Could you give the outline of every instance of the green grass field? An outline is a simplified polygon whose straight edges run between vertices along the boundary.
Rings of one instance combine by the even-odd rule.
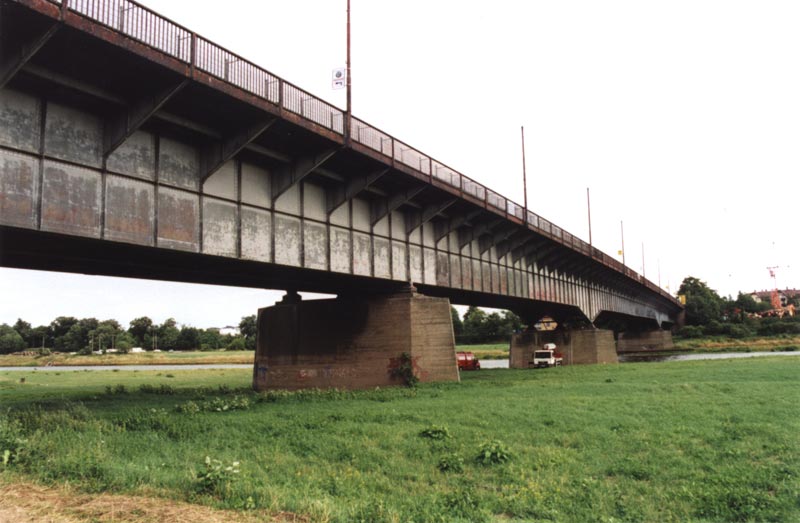
[[[106,491],[164,497],[263,514],[294,513],[310,521],[352,522],[513,521],[614,522],[628,521],[679,522],[800,521],[800,357],[568,367],[535,371],[498,370],[463,373],[461,383],[356,392],[324,391],[255,394],[249,391],[251,371],[95,372],[0,372],[0,459],[0,481],[34,480],[47,484],[68,484],[90,492]],[[237,461],[239,473],[225,469]]]

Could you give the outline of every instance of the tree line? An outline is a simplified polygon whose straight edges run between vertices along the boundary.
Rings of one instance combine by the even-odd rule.
[[[58,317],[49,324],[35,327],[20,318],[14,325],[0,324],[0,355],[32,349],[61,352],[90,353],[94,351],[107,351],[111,349],[125,353],[138,346],[146,350],[255,350],[256,318],[253,314],[242,318],[238,325],[240,332],[237,336],[220,334],[219,329],[211,328],[201,329],[186,325],[179,326],[173,317],[158,325],[146,316],[133,319],[125,329],[118,321],[111,319],[101,321],[95,318]]]
[[[677,333],[684,337],[714,336],[721,335],[737,338],[744,338],[749,336],[800,335],[800,316],[779,318],[775,317],[755,317],[772,308],[770,303],[756,301],[751,295],[739,292],[736,299],[722,297],[703,281],[694,277],[687,277],[683,281],[677,294],[685,296],[685,309],[686,317],[685,326]],[[793,296],[788,300],[796,307],[800,307],[800,296]]]
[[[469,306],[462,319],[455,308],[451,306],[451,313],[456,344],[474,344],[498,342],[507,342],[512,334],[525,328],[522,321],[517,315],[510,311],[494,312],[489,313],[475,306]]]

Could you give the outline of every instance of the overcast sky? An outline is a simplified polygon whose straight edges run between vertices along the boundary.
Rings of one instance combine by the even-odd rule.
[[[586,189],[590,187],[593,244],[612,256],[621,248],[620,221],[624,222],[625,263],[674,293],[685,276],[699,277],[724,296],[773,286],[766,267],[777,266],[777,286],[800,288],[800,248],[797,241],[800,157],[800,2],[759,0],[579,1],[352,0],[353,114],[519,203],[523,204],[520,126],[525,126],[529,208],[588,242]],[[345,63],[345,0],[226,0],[147,0],[143,4],[313,93],[344,108],[344,91],[331,91],[331,70]],[[112,317],[124,323],[141,314],[201,327],[230,325],[280,296],[277,292],[150,282],[0,269],[0,322],[14,322],[18,316],[34,323],[47,323],[58,315]]]

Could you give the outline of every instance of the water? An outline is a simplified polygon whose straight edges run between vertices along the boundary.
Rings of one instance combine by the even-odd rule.
[[[800,352],[794,351],[778,351],[774,352],[739,352],[717,353],[677,353],[661,352],[649,353],[645,352],[622,354],[618,356],[621,363],[628,362],[650,362],[673,361],[688,361],[745,358],[768,356],[800,356]]]
[[[622,354],[618,356],[620,363],[633,362],[689,361],[708,360],[770,356],[795,356],[800,357],[800,352],[794,351],[779,351],[775,352],[739,352],[717,353],[666,353],[650,352]],[[502,360],[480,360],[481,369],[496,369],[500,368],[505,369],[509,368],[509,361],[504,359]]]
[[[73,371],[163,371],[186,370],[219,369],[252,369],[252,364],[191,364],[187,365],[113,365],[91,366],[59,366],[37,367],[0,367],[0,372],[15,371],[38,371],[49,372],[56,371],[60,372]],[[747,358],[765,356],[795,356],[800,357],[800,352],[794,351],[780,351],[776,352],[743,352],[721,353],[632,353],[619,355],[620,363],[631,362],[691,361],[739,358]],[[509,362],[506,358],[496,360],[480,360],[481,369],[509,369]]]

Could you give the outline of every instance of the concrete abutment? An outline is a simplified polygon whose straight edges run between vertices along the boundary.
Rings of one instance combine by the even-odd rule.
[[[617,347],[617,351],[621,353],[650,351],[666,351],[674,349],[674,345],[671,331],[667,330],[651,330],[653,331],[635,332],[620,332],[618,336]]]
[[[303,301],[295,294],[289,293],[281,303],[259,310],[257,346],[254,367],[253,386],[255,390],[319,388],[365,389],[378,386],[401,385],[404,379],[393,372],[401,363],[403,353],[410,355],[415,375],[422,382],[459,381],[449,300],[445,298],[430,298],[410,290],[396,294]]]

